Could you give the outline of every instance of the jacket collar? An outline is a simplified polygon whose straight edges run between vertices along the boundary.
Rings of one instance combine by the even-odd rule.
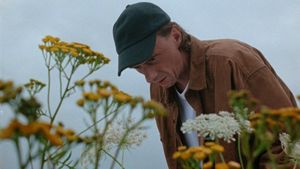
[[[208,45],[206,42],[198,40],[198,39],[192,36],[191,37],[191,47],[190,66],[190,76],[189,89],[196,90],[201,90],[207,88],[206,77],[206,72],[205,57],[205,53],[207,49]]]

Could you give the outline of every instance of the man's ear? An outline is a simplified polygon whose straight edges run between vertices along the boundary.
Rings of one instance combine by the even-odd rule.
[[[179,28],[175,25],[173,25],[172,28],[171,32],[171,36],[172,36],[174,40],[177,45],[177,47],[179,47],[181,43],[182,39],[182,34]]]

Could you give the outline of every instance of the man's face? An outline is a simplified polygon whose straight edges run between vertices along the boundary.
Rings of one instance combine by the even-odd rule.
[[[163,87],[167,88],[173,86],[178,80],[179,75],[183,70],[183,60],[184,58],[178,48],[180,43],[180,41],[176,34],[174,37],[173,30],[170,35],[166,37],[157,36],[156,40],[156,44],[154,50],[152,58],[143,63],[138,65],[134,67],[137,71],[143,74],[148,82],[151,83],[158,84]]]

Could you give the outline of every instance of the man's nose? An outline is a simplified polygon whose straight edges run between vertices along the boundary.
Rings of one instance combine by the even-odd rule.
[[[148,83],[155,83],[155,80],[156,76],[155,72],[151,71],[149,73],[148,71],[145,75],[144,73],[145,78]]]
[[[155,81],[156,75],[155,71],[154,71],[151,69],[145,66],[141,66],[143,67],[140,67],[138,71],[144,75],[147,82],[150,83],[154,83]]]

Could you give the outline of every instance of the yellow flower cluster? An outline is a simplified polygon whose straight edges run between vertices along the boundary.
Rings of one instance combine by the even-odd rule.
[[[82,97],[78,100],[77,101],[77,105],[80,107],[84,107],[86,103],[87,104],[93,103],[92,104],[100,102],[102,100],[108,100],[108,99],[119,104],[120,105],[124,105],[128,104],[132,108],[136,107],[136,105],[140,104],[147,113],[146,116],[148,118],[152,118],[157,115],[166,115],[166,109],[160,104],[154,101],[146,101],[146,103],[142,97],[134,97],[124,92],[119,90],[116,86],[107,81],[93,80],[92,80],[87,83],[83,80],[75,81],[75,85],[82,89],[83,93],[82,92]],[[89,91],[85,91],[84,89],[84,85],[88,83],[91,90]]]
[[[80,137],[76,135],[74,131],[69,129],[65,129],[61,126],[57,126],[57,127],[52,126],[48,123],[44,122],[35,121],[28,124],[24,124],[16,119],[13,119],[10,123],[6,128],[0,130],[0,139],[12,139],[17,136],[23,136],[27,137],[32,135],[41,136],[50,141],[51,144],[55,146],[62,146],[64,142],[63,143],[63,138],[67,138],[65,139],[70,142],[77,141],[81,141]]]
[[[43,51],[47,52],[51,54],[55,54],[59,56],[64,55],[66,55],[79,59],[81,63],[90,63],[88,64],[95,63],[101,63],[105,64],[109,63],[110,60],[103,55],[103,54],[96,51],[94,51],[87,45],[76,42],[69,43],[67,42],[61,41],[59,38],[50,36],[49,35],[44,38],[41,40],[45,43],[43,45],[39,45],[39,48]]]
[[[198,162],[204,160],[213,154],[222,153],[224,152],[224,147],[214,142],[206,142],[203,146],[195,147],[191,147],[187,148],[186,146],[182,146],[178,147],[178,151],[176,151],[173,155],[173,159],[178,159],[184,161],[182,162],[187,161],[191,162],[192,161],[196,164],[201,164]],[[215,168],[218,169],[238,169],[240,168],[240,164],[236,162],[232,161],[231,161],[227,163],[216,163]],[[207,162],[203,163],[203,169],[211,169],[213,168],[213,164],[212,160]]]
[[[299,108],[291,107],[287,107],[289,108],[273,109],[266,109],[262,110],[262,112],[250,115],[250,118],[251,124],[254,128],[262,123],[265,123],[268,127],[272,128],[277,126],[281,128],[282,129],[284,129],[286,123],[284,122],[287,120],[289,120],[291,124],[299,124],[300,120],[300,110]]]
[[[21,93],[22,92],[22,88],[20,87],[15,88],[17,87],[15,87],[13,82],[11,81],[6,81],[0,80],[0,104],[2,103],[6,103],[13,99],[15,99],[17,95]]]
[[[158,115],[163,116],[167,115],[167,111],[164,107],[164,106],[159,103],[152,100],[148,101],[144,103],[143,104],[143,108],[146,109],[151,109],[155,112],[150,112],[148,115],[150,119],[152,115],[153,116]]]
[[[25,84],[24,86],[29,89],[33,89],[37,87],[40,88],[42,88],[46,86],[46,84],[38,80],[32,79],[30,79],[30,82]]]

